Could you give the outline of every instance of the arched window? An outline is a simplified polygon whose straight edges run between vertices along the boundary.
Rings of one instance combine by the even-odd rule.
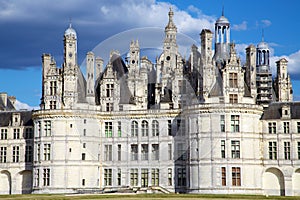
[[[154,120],[152,123],[152,135],[154,136],[158,136],[159,134],[159,124],[157,120]]]
[[[133,137],[138,136],[138,122],[136,121],[132,121],[131,126],[131,136]]]
[[[148,122],[145,120],[143,120],[142,123],[142,136],[148,136],[149,129]]]

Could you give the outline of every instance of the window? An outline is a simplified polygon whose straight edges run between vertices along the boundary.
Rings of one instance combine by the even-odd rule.
[[[33,158],[32,146],[25,146],[25,162],[32,162]]]
[[[298,159],[300,159],[300,142],[296,143],[299,145],[297,145],[298,147]]]
[[[120,161],[121,161],[121,144],[118,144],[117,155],[117,160]]]
[[[221,167],[221,172],[222,178],[221,176],[222,180],[222,186],[226,186],[226,168],[225,167]]]
[[[132,121],[131,126],[131,136],[133,137],[137,137],[138,135],[138,122],[136,121]]]
[[[238,103],[238,95],[236,94],[229,94],[229,103]]]
[[[220,126],[221,132],[225,132],[225,115],[220,115]]]
[[[38,187],[39,185],[39,173],[40,175],[39,171],[40,173],[39,169],[35,169],[34,178],[34,187]]]
[[[185,161],[187,157],[186,149],[185,148],[184,143],[178,143],[177,146],[177,159],[180,160]]]
[[[137,186],[138,184],[138,169],[131,169],[130,172],[130,185],[133,186]]]
[[[121,125],[121,121],[118,121],[117,131],[118,133],[118,137],[121,137],[122,135],[121,128],[122,130]]]
[[[112,84],[106,84],[106,97],[112,97],[113,95],[114,85]]]
[[[159,145],[157,144],[152,144],[152,160],[159,160]]]
[[[297,133],[300,133],[300,122],[297,122]]]
[[[7,129],[1,129],[1,140],[6,140],[7,138]]]
[[[82,179],[82,186],[85,186],[85,179]]]
[[[50,169],[48,168],[44,169],[43,170],[43,186],[50,186]]]
[[[233,88],[237,88],[238,86],[238,84],[237,73],[229,73],[229,87]]]
[[[136,144],[132,144],[131,147],[131,160],[138,160],[138,145]]]
[[[178,86],[179,94],[185,94],[186,92],[186,80],[178,80]]]
[[[141,151],[141,160],[148,160],[148,152],[149,154],[148,144],[142,144],[141,147],[142,148]]]
[[[81,160],[86,160],[86,155],[87,154],[83,153],[82,154]]]
[[[104,169],[104,186],[111,186],[112,184],[112,169]]]
[[[50,109],[56,109],[56,101],[50,101]]]
[[[152,123],[152,135],[154,136],[158,136],[159,134],[159,124],[157,120],[154,120]]]
[[[273,141],[274,142],[269,142],[269,159],[274,160],[278,159],[277,158],[277,142]]]
[[[38,144],[37,145],[37,161],[40,161],[40,159],[41,151],[40,153],[41,149],[40,146],[42,145]]]
[[[105,137],[112,137],[112,122],[105,122]]]
[[[51,136],[51,121],[47,120],[46,119],[44,126],[45,136]]]
[[[172,168],[168,168],[168,185],[171,186],[172,186],[173,182],[172,184],[173,181],[171,180],[173,179],[172,176]]]
[[[7,147],[0,147],[0,163],[6,163],[7,161]]]
[[[148,122],[145,120],[143,120],[142,123],[142,136],[148,137],[146,136],[148,136],[149,128]]]
[[[56,95],[57,91],[57,82],[55,81],[50,81],[50,95]]]
[[[44,144],[44,160],[50,160],[51,148],[51,144]]]
[[[148,187],[148,169],[141,169],[141,187]]]
[[[289,122],[283,122],[284,133],[289,133]]]
[[[104,148],[104,160],[107,161],[112,161],[112,145],[105,145]]]
[[[168,135],[171,136],[172,136],[172,120],[168,120]]]
[[[221,140],[221,158],[225,158],[225,140]]]
[[[232,158],[240,158],[240,141],[231,141],[231,148]]]
[[[182,119],[177,119],[177,134],[180,135],[185,135],[185,120],[184,119],[180,120]]]
[[[231,115],[231,132],[239,132],[239,115]]]
[[[111,112],[109,111],[113,111],[113,103],[109,102],[107,103],[106,104],[106,111]]]
[[[40,137],[41,135],[41,121],[38,121],[37,126],[37,136]]]
[[[284,142],[284,159],[286,160],[290,160],[290,142]]]
[[[13,146],[13,162],[19,162],[20,151],[20,147],[18,146]]]
[[[13,139],[20,139],[20,129],[13,129],[14,133],[13,131]]]
[[[232,167],[232,186],[241,186],[241,172],[240,167]]]
[[[151,177],[152,181],[151,182],[152,186],[158,186],[159,184],[159,169],[155,168],[151,170]]]
[[[83,136],[86,136],[86,129],[83,129]]]
[[[24,138],[27,139],[32,139],[33,137],[33,129],[31,128],[26,128],[25,131]]]
[[[276,122],[269,122],[268,125],[269,134],[276,134]]]
[[[180,186],[186,186],[186,168],[177,168],[177,185]]]
[[[172,144],[168,144],[168,160],[172,160]]]
[[[83,145],[83,148],[86,148],[86,143],[81,144]]]
[[[121,184],[121,177],[122,173],[121,175],[121,170],[122,169],[118,168],[117,173],[117,185],[120,186]]]

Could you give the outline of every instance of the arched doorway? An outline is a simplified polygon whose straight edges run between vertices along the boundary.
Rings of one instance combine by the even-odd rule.
[[[298,169],[297,169],[293,175],[292,179],[293,187],[293,192],[295,196],[300,196],[300,168]]]
[[[263,175],[263,188],[266,194],[271,195],[277,195],[284,196],[285,194],[285,189],[284,178],[283,174],[279,169],[275,168],[270,168],[266,170]]]
[[[18,173],[16,179],[16,193],[24,194],[28,194],[31,193],[32,189],[32,171],[28,170],[25,170]]]
[[[0,194],[11,194],[11,176],[10,172],[6,170],[2,170],[0,173]]]

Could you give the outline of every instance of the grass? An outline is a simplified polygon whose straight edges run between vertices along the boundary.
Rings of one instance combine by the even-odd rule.
[[[167,199],[178,200],[186,199],[187,200],[191,199],[208,200],[233,199],[240,200],[265,199],[286,199],[290,200],[295,199],[300,199],[300,197],[286,197],[274,196],[268,197],[256,195],[209,195],[187,194],[136,194],[138,195],[132,194],[104,194],[94,195],[96,194],[88,195],[58,195],[44,194],[40,195],[36,194],[32,194],[28,195],[0,195],[0,199],[7,200],[9,199],[14,200],[24,200],[28,199],[33,200],[81,200],[85,199],[89,200],[104,199],[114,199],[135,200],[139,200],[143,199],[150,200],[163,200]]]

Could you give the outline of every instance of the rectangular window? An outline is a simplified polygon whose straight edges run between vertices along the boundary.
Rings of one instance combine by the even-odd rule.
[[[225,158],[225,140],[221,140],[221,158]]]
[[[136,121],[132,121],[131,124],[131,136],[133,137],[137,137],[138,135],[138,122]]]
[[[43,148],[44,152],[43,151],[44,154],[44,160],[50,160],[51,154],[51,144],[44,144],[44,150]]]
[[[104,169],[104,186],[112,186],[112,169]]]
[[[241,186],[241,172],[240,167],[232,167],[232,186]]]
[[[84,153],[82,153],[82,157],[81,160],[86,160],[86,154]]]
[[[286,160],[290,160],[290,142],[284,142],[284,159]]]
[[[43,186],[50,186],[50,169],[46,168],[47,169],[43,169]]]
[[[39,171],[40,173],[39,169],[35,169],[34,180],[34,186],[37,187],[39,186],[39,182],[40,178],[39,179],[40,174]]]
[[[239,115],[231,115],[231,132],[239,132],[240,131],[239,128]]]
[[[277,142],[273,141],[274,142],[269,142],[269,159],[274,160],[278,159],[277,158]]]
[[[220,115],[220,126],[221,132],[225,132],[225,115]]]
[[[121,144],[118,144],[117,155],[118,161],[121,161]]]
[[[232,158],[240,158],[240,141],[231,141],[231,148]]]
[[[0,147],[0,163],[6,163],[7,161],[7,147]]]
[[[283,122],[284,133],[289,133],[289,128],[290,130],[289,126],[289,122]]]
[[[85,186],[85,179],[82,179],[82,186]]]
[[[147,121],[145,120],[143,120],[141,126],[142,124],[142,135],[143,137],[147,137],[149,133],[149,126]]]
[[[51,121],[49,120],[44,121],[45,124],[44,125],[45,136],[51,136]]]
[[[238,82],[237,73],[229,73],[229,87],[233,88],[237,88],[238,86]]]
[[[297,122],[297,133],[300,133],[300,122]]]
[[[148,144],[142,144],[141,147],[142,148],[141,151],[141,159],[144,160],[148,160],[148,156],[149,152]]]
[[[229,103],[233,103],[231,104],[235,103],[238,103],[238,95],[236,94],[229,94]]]
[[[276,134],[276,122],[269,122],[268,124],[268,128],[269,134]]]
[[[41,121],[38,121],[37,126],[37,137],[40,137],[41,135]]]
[[[185,161],[187,159],[187,155],[184,143],[177,143],[177,159],[180,160]]]
[[[158,136],[159,134],[159,124],[157,120],[154,120],[152,123],[152,136]]]
[[[55,81],[50,81],[50,95],[52,96],[57,94],[57,82]]]
[[[105,137],[112,137],[113,133],[112,129],[113,130],[112,122],[105,122]]]
[[[172,136],[172,120],[168,120],[168,135],[171,136]]]
[[[13,146],[13,160],[12,158],[13,162],[19,162],[20,151],[20,147],[18,146]]]
[[[148,169],[141,169],[141,187],[148,187]]]
[[[40,144],[37,144],[37,161],[41,161],[40,160],[41,151]]]
[[[168,144],[168,160],[172,160],[172,144]]]
[[[225,167],[221,167],[221,171],[222,175],[221,173],[222,177],[222,186],[226,186],[226,168]]]
[[[104,160],[107,161],[112,161],[112,145],[105,145],[104,148]]]
[[[31,128],[26,128],[25,131],[24,138],[27,139],[32,139],[33,137],[33,129]]]
[[[299,145],[297,145],[298,147],[298,159],[300,159],[300,142],[296,143]]]
[[[151,179],[152,181],[151,182],[152,186],[158,186],[159,184],[159,169],[155,168],[156,169],[152,169],[151,172]]]
[[[122,169],[118,168],[117,175],[117,185],[120,186],[122,181],[121,180],[121,174],[122,176],[121,171],[121,170]]]
[[[137,186],[138,184],[138,169],[131,169],[130,172],[130,185],[133,186]]]
[[[113,97],[113,95],[114,85],[112,84],[106,84],[106,97]]]
[[[32,146],[25,146],[25,162],[32,162],[33,158],[33,150]]]
[[[16,128],[14,129],[13,130],[13,139],[20,139],[20,129]]]
[[[117,132],[118,130],[118,137],[121,137],[122,135],[121,129],[122,129],[121,125],[121,121],[118,121]]]
[[[107,104],[106,102],[106,111],[111,112],[109,111],[113,111],[113,103],[112,102],[108,102]]]
[[[168,185],[171,186],[173,185],[173,181],[171,180],[173,180],[172,176],[173,178],[172,173],[172,168],[168,168]]]
[[[7,129],[1,129],[1,140],[6,140],[7,138]]]
[[[180,186],[186,186],[186,168],[177,168],[177,185]]]
[[[50,101],[50,109],[56,109],[56,101]]]
[[[152,144],[152,160],[159,160],[159,145],[157,144]]]
[[[138,145],[136,144],[132,144],[131,147],[131,160],[138,160]]]

